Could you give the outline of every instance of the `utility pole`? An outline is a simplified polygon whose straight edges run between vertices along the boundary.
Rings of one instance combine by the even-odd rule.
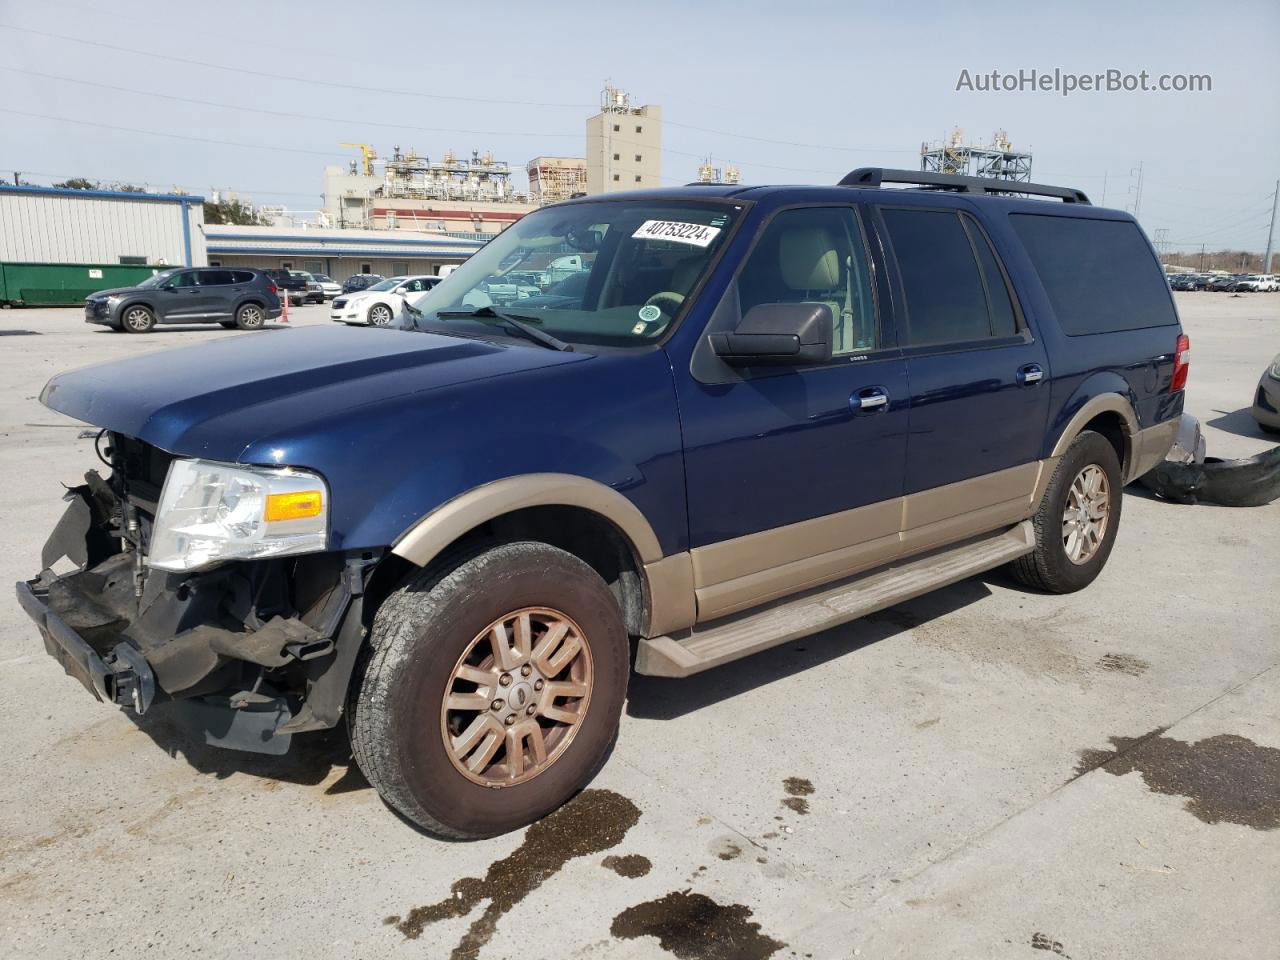
[[[1271,265],[1275,224],[1277,212],[1277,201],[1280,200],[1280,179],[1276,183],[1276,189],[1273,195],[1273,207],[1269,224],[1268,237],[1261,273],[1267,274],[1271,274]]]
[[[1143,161],[1139,161],[1138,167],[1130,169],[1130,178],[1136,177],[1136,185],[1130,185],[1129,191],[1135,194],[1133,209],[1133,215],[1136,220],[1140,220],[1140,213],[1143,185]]]
[[[13,173],[14,181],[14,186],[20,186],[20,172],[15,170]]]
[[[1201,245],[1200,257],[1199,272],[1203,274],[1205,267],[1205,245],[1203,242]]]

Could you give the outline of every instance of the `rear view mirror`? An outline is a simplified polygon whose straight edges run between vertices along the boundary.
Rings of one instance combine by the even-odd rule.
[[[774,365],[805,365],[829,361],[832,355],[833,318],[830,307],[817,303],[777,303],[758,305],[752,308],[732,332],[710,334],[711,348],[725,362],[735,366]]]

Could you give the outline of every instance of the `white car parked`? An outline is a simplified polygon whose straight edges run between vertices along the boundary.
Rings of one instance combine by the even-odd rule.
[[[421,275],[388,278],[362,291],[336,297],[331,303],[331,320],[344,323],[377,326],[388,326],[403,313],[406,297],[421,294],[429,290],[440,281],[440,277]]]
[[[1253,275],[1237,282],[1234,289],[1238,292],[1250,291],[1255,292],[1276,292],[1280,286],[1275,276],[1269,275]]]

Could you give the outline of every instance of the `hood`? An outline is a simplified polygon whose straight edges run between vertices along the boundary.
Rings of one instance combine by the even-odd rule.
[[[86,299],[99,299],[108,297],[114,295],[124,295],[133,293],[139,288],[135,287],[124,287],[120,288],[112,288],[96,291],[89,295]]]
[[[175,454],[234,462],[258,436],[287,434],[290,427],[337,416],[360,417],[358,408],[390,399],[438,390],[452,385],[588,359],[588,354],[559,353],[533,346],[509,346],[433,334],[343,326],[262,331],[67,372],[51,378],[39,398],[47,407],[84,422],[135,437]]]

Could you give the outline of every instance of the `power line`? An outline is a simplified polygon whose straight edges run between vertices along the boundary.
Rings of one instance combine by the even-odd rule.
[[[118,45],[21,27],[12,24],[0,23],[0,28],[42,37],[106,49],[111,51],[234,73],[243,76],[254,76],[360,92],[388,94],[437,100],[509,106],[529,106],[579,109],[592,106],[579,103],[526,101],[428,93],[422,91],[375,87],[256,70],[242,66],[231,66]]]
[[[238,113],[245,112],[295,119],[338,123],[350,126],[353,118],[329,117],[252,107],[174,95],[152,90],[144,90],[9,66],[0,65],[0,70],[19,73],[24,75],[100,88],[113,91],[223,109]],[[361,117],[356,122],[360,125],[428,133],[448,133],[484,136],[539,137],[573,138],[579,135],[539,132],[525,132],[472,130],[456,128],[423,127],[408,124],[373,121]]]

